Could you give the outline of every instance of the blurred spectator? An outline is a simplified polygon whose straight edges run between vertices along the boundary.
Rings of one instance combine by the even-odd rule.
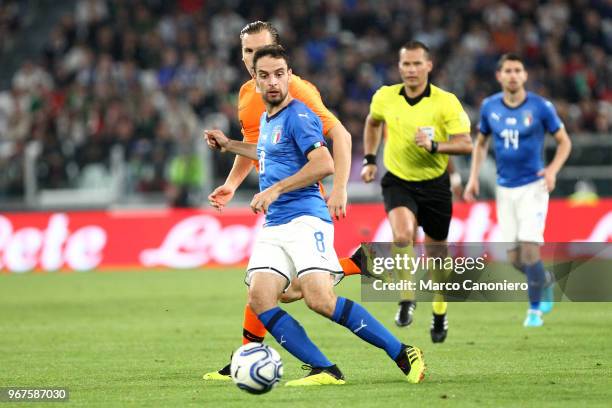
[[[50,74],[41,67],[30,61],[25,61],[19,70],[15,74],[13,78],[13,87],[22,92],[33,95],[40,90],[44,91],[53,89],[53,82]]]
[[[14,48],[16,36],[23,26],[23,12],[18,1],[16,0],[0,1],[0,53],[10,51]]]
[[[162,64],[158,72],[158,81],[160,86],[164,87],[168,86],[173,79],[177,72],[178,68],[178,58],[177,51],[172,48],[168,48],[164,50],[162,57]]]
[[[105,20],[108,16],[108,10],[107,3],[103,0],[82,0],[76,2],[75,17],[76,24],[82,29],[99,23]]]
[[[176,207],[188,207],[200,205],[201,191],[204,180],[203,163],[202,158],[197,151],[192,148],[192,142],[187,127],[182,127],[178,142],[176,155],[170,160],[169,167],[169,182],[166,193],[171,206]]]
[[[212,16],[210,23],[211,23],[211,28],[210,32],[213,42],[217,47],[217,51],[223,53],[228,49],[238,44],[239,44],[239,36],[237,35],[246,23],[246,20],[241,16],[232,10],[229,5],[225,5],[219,12]]]
[[[592,182],[585,180],[581,180],[576,183],[574,192],[568,197],[571,206],[594,206],[598,204],[599,198],[595,187]]]

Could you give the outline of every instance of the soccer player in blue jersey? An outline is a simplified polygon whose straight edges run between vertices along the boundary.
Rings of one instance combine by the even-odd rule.
[[[543,325],[542,314],[552,310],[552,278],[541,262],[539,246],[544,242],[543,236],[548,205],[549,193],[555,188],[556,176],[570,154],[571,142],[566,131],[551,102],[536,94],[524,90],[528,76],[521,58],[512,54],[504,54],[499,61],[496,76],[503,90],[484,99],[480,112],[479,131],[472,157],[471,173],[464,194],[465,201],[473,201],[479,192],[478,173],[485,158],[492,135],[497,166],[497,185],[496,194],[497,216],[503,242],[517,243],[508,253],[508,258],[517,269],[526,274],[530,306],[524,323],[525,327],[538,327]],[[558,144],[554,159],[545,167],[543,160],[544,137],[547,132],[553,135]]]
[[[260,192],[254,196],[250,204],[253,212],[266,214],[265,224],[257,238],[247,270],[246,282],[249,287],[249,305],[278,343],[294,356],[311,367],[310,373],[304,378],[287,382],[287,386],[332,385],[345,384],[344,377],[338,367],[330,361],[308,337],[301,325],[291,316],[278,306],[278,299],[294,279],[299,279],[304,300],[310,309],[349,329],[363,340],[384,350],[396,363],[410,383],[419,383],[424,377],[425,366],[421,349],[403,344],[358,303],[334,294],[333,285],[341,276],[341,269],[333,246],[334,230],[328,209],[316,183],[333,172],[334,164],[323,137],[321,120],[303,103],[292,98],[287,89],[291,74],[284,49],[276,44],[258,49],[253,58],[255,78],[267,108],[261,118],[258,145],[230,140],[218,130],[206,130],[205,134],[209,147],[241,155],[259,161]]]

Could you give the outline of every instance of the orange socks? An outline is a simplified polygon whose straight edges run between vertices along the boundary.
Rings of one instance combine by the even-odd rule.
[[[339,261],[345,275],[346,276],[358,274],[361,274],[361,271],[358,265],[356,265],[354,261],[351,258],[347,257],[348,258],[343,258],[339,259]]]
[[[263,324],[255,313],[251,309],[247,304],[244,311],[243,332],[243,337],[242,339],[243,345],[252,342],[263,342],[265,336],[267,331]]]

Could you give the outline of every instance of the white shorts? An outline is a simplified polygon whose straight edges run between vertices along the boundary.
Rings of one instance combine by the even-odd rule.
[[[335,285],[343,278],[343,273],[334,248],[334,225],[312,216],[300,216],[285,224],[262,228],[255,242],[248,265],[245,283],[249,286],[253,275],[259,272],[276,273],[286,278],[287,282],[286,289],[288,288],[292,280],[310,273],[323,272],[331,274],[334,278]]]
[[[522,242],[544,243],[544,233],[546,218],[548,207],[549,195],[544,179],[539,179],[531,183],[521,186],[512,188],[504,187],[498,185],[496,189],[496,202],[498,223],[500,228],[502,241],[507,243]]]

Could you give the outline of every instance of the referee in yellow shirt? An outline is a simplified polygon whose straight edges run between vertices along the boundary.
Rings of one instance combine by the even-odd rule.
[[[447,252],[446,241],[452,214],[452,197],[447,169],[450,154],[470,154],[472,150],[469,119],[456,96],[429,83],[428,78],[433,66],[427,45],[417,41],[413,41],[401,46],[398,67],[403,83],[381,87],[373,96],[364,129],[364,164],[361,175],[363,180],[368,183],[374,180],[377,172],[376,153],[382,138],[383,122],[387,128],[387,137],[384,149],[384,163],[387,171],[381,182],[385,207],[393,233],[394,251],[415,256],[412,248],[418,225],[424,229],[426,255],[445,257]],[[440,295],[435,295],[433,306],[433,321],[430,333],[433,342],[443,342],[447,334],[446,303]],[[398,326],[408,326],[412,321],[412,314],[416,306],[412,293],[402,293],[402,299],[395,321]],[[410,279],[408,272],[399,270],[400,279]],[[433,275],[439,279],[447,272],[433,270]]]

